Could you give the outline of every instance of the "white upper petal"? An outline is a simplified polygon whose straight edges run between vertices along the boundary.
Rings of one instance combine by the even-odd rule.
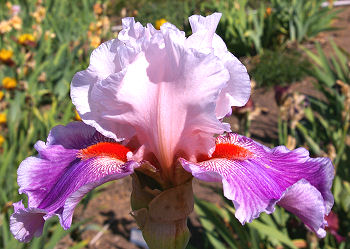
[[[220,13],[215,13],[209,16],[205,17],[197,15],[191,16],[189,19],[193,34],[187,39],[187,47],[198,48],[204,50],[209,48],[214,50],[214,54],[224,63],[225,67],[230,73],[230,78],[220,95],[217,101],[216,114],[218,118],[223,118],[226,114],[231,113],[231,106],[244,106],[249,98],[251,89],[249,76],[245,67],[236,57],[229,52],[223,40],[219,36],[215,34],[215,30],[221,17]]]
[[[233,103],[242,104],[247,96],[240,96],[246,94],[248,76],[239,61],[229,53],[225,47],[215,46],[217,37],[214,32],[221,15],[217,14],[210,17],[191,17],[190,22],[196,33],[186,39],[185,34],[169,23],[162,25],[161,30],[155,30],[152,25],[144,27],[131,18],[123,19],[123,29],[119,34],[118,38],[103,44],[92,53],[89,69],[76,74],[73,79],[71,89],[71,97],[84,122],[93,126],[104,135],[118,140],[127,139],[137,136],[138,141],[145,146],[145,150],[154,154],[162,167],[170,167],[178,154],[191,160],[196,155],[207,152],[214,142],[214,134],[220,134],[230,129],[217,120],[225,115]],[[244,90],[237,89],[243,84]],[[201,42],[200,46],[196,46],[196,42]],[[196,36],[203,37],[197,40]],[[197,35],[197,31],[202,34]],[[239,80],[244,82],[235,82]]]

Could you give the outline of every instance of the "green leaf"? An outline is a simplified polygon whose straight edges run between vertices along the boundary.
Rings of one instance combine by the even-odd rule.
[[[256,220],[252,221],[254,222],[248,224],[248,226],[256,229],[259,233],[263,234],[272,239],[275,239],[288,246],[294,249],[298,249],[297,248],[293,243],[293,242],[288,236],[281,232],[277,229],[273,227],[266,225],[263,223]]]
[[[45,244],[44,249],[54,249],[58,242],[65,236],[76,229],[81,225],[86,223],[92,219],[90,217],[89,219],[85,219],[79,222],[72,224],[71,228],[69,230],[65,230],[58,224],[53,228],[53,232],[54,231],[48,242]]]

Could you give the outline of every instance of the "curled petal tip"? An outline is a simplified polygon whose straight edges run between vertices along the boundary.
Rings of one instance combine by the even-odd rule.
[[[14,203],[15,212],[11,215],[10,220],[10,230],[14,237],[21,242],[29,242],[34,236],[39,237],[42,233],[43,228],[45,221],[43,217],[46,213],[42,210],[35,208],[24,208],[21,200],[20,202]]]

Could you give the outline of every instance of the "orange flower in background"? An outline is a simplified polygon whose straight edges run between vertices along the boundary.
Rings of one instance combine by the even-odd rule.
[[[7,1],[5,5],[6,5],[6,7],[10,10],[12,7],[12,3],[8,1]]]
[[[33,24],[32,26],[33,32],[32,34],[35,40],[40,37],[41,37],[43,30],[42,31],[42,26],[39,24]],[[32,43],[34,42],[29,42],[28,45]]]
[[[19,30],[22,28],[22,19],[16,15],[12,17],[9,21],[10,24],[14,29]]]
[[[11,31],[12,29],[12,27],[9,21],[5,20],[7,21],[1,21],[0,24],[0,34],[3,34]]]
[[[155,28],[159,30],[162,25],[167,22],[168,22],[166,19],[162,18],[158,20],[155,22]]]
[[[96,15],[98,15],[102,14],[103,10],[101,4],[100,3],[96,3],[95,5],[94,3],[93,10]]]
[[[4,92],[2,91],[0,91],[0,102],[2,100],[4,96]]]
[[[0,52],[0,61],[5,62],[5,63],[11,61],[13,54],[14,53],[10,50],[5,49],[1,49]]]
[[[0,136],[0,147],[1,147],[5,140],[5,139],[1,134]]]
[[[35,12],[31,13],[31,15],[35,20],[37,23],[41,23],[45,17],[46,15],[46,9],[42,6],[39,5],[36,10]]]
[[[9,77],[5,77],[2,81],[2,86],[6,89],[13,89],[17,86],[17,82],[16,79]]]
[[[20,35],[18,39],[18,42],[23,45],[27,45],[29,43],[35,42],[35,39],[33,35],[31,34],[26,33],[21,35]]]
[[[39,76],[38,79],[39,82],[45,82],[47,80],[47,76],[46,72],[42,72]]]
[[[94,22],[90,23],[89,27],[88,36],[96,36],[101,35],[102,31],[101,29],[102,25],[102,23],[103,22],[99,21],[96,23]]]
[[[273,8],[270,7],[266,8],[266,16],[267,16],[271,15],[272,11],[272,9]]]
[[[110,21],[108,17],[106,16],[105,16],[101,18],[102,29],[105,31],[110,29]]]
[[[6,113],[0,113],[0,124],[5,124],[7,121],[7,117]]]
[[[98,36],[92,36],[91,39],[90,46],[94,48],[97,48],[101,43],[101,38]]]
[[[106,16],[101,17],[95,22],[91,22],[89,26],[89,31],[88,29],[87,36],[91,39],[89,40],[93,40],[94,37],[103,35],[102,36],[106,35],[110,29],[110,21],[108,17]],[[97,38],[95,38],[95,41],[97,41]]]

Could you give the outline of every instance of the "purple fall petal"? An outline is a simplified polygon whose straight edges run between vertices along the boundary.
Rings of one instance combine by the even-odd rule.
[[[33,236],[37,236],[41,234],[45,220],[55,215],[57,215],[63,228],[68,229],[71,224],[73,212],[75,207],[85,194],[94,188],[108,181],[115,180],[124,177],[133,173],[133,169],[139,165],[135,162],[131,161],[125,163],[128,149],[118,144],[112,142],[112,140],[103,136],[94,129],[81,122],[74,122],[64,126],[57,126],[51,130],[46,143],[40,141],[36,143],[35,147],[39,154],[37,157],[30,157],[24,160],[19,167],[18,172],[18,183],[20,187],[19,192],[24,193],[28,195],[28,208],[25,208],[21,202],[14,204],[15,211],[11,218],[11,231],[17,239],[24,242],[28,242]],[[119,159],[118,155],[125,156]]]
[[[242,224],[249,222],[258,217],[261,212],[272,213],[276,202],[302,219],[308,227],[317,233],[320,237],[324,236],[324,215],[329,213],[334,201],[330,190],[334,174],[334,168],[329,158],[310,158],[307,150],[301,148],[291,151],[282,146],[270,149],[248,138],[235,134],[217,137],[217,145],[209,160],[197,163],[193,163],[180,158],[180,161],[185,169],[195,177],[205,181],[218,181],[222,180],[225,197],[233,201],[236,209],[236,216]]]
[[[324,201],[320,192],[306,180],[302,179],[296,183],[286,190],[282,198],[277,204],[281,206],[287,210],[293,213],[302,220],[307,227],[314,232],[320,237],[325,237],[326,233],[324,229],[327,223],[324,219],[326,213],[326,209]]]
[[[43,217],[45,215],[45,211],[37,208],[25,208],[21,201],[13,204],[15,212],[10,218],[10,230],[14,237],[21,242],[29,242],[34,236],[39,237],[42,233],[43,228],[45,221]]]
[[[28,194],[28,205],[31,207],[37,207],[44,200],[48,193],[54,186],[60,177],[67,169],[74,160],[76,160],[76,155],[79,150],[69,150],[60,145],[45,145],[43,141],[38,141],[35,146],[35,147],[39,153],[39,157],[29,157],[22,162],[19,167],[17,173],[17,180],[19,187],[19,194]]]

